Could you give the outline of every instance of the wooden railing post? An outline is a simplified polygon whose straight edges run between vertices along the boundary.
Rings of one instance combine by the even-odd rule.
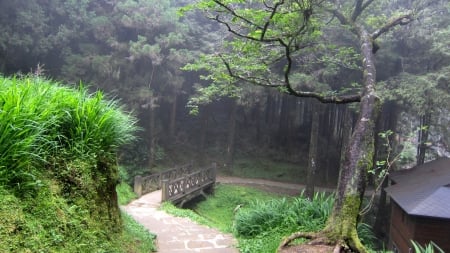
[[[184,175],[183,178],[184,178],[182,186],[182,194],[184,194],[186,192],[187,188],[187,181],[188,175]]]
[[[163,202],[167,200],[169,196],[169,180],[167,179],[162,179],[161,182],[162,194],[162,198],[161,202]]]
[[[139,176],[135,176],[134,181],[134,191],[137,195],[139,197],[143,196],[142,195],[142,177],[138,175]]]

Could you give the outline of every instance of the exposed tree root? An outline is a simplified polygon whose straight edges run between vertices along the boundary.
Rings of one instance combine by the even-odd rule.
[[[311,240],[306,244],[311,245],[321,245],[334,246],[333,253],[352,252],[359,252],[363,253],[367,252],[363,245],[360,242],[358,238],[357,242],[352,241],[355,238],[349,238],[348,241],[341,240],[337,241],[331,240],[327,237],[325,233],[317,232],[319,233],[297,232],[285,238],[279,246],[276,252],[280,252],[284,248],[288,246],[293,240],[301,238],[307,239]],[[350,245],[355,245],[353,247]]]
[[[284,247],[285,247],[294,240],[300,238],[310,239],[313,240],[318,238],[318,234],[316,233],[298,232],[292,234],[283,240],[279,246],[277,251],[279,251]]]

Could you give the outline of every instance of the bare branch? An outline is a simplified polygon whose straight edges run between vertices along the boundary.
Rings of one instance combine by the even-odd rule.
[[[401,16],[395,18],[389,21],[381,27],[375,31],[370,35],[373,40],[374,40],[380,36],[381,35],[389,31],[394,27],[398,25],[405,25],[411,23],[415,18],[413,14],[412,13],[408,13]]]
[[[362,11],[363,11],[375,0],[368,0],[368,1],[364,3],[362,7]]]
[[[360,15],[363,10],[362,8],[363,0],[355,0],[355,7],[352,14],[351,19],[353,21],[355,21],[356,20],[359,15],[360,17]]]
[[[262,31],[261,36],[260,35],[261,40],[263,39],[270,24],[270,20],[272,20],[272,19],[277,12],[278,7],[282,5],[284,2],[283,0],[278,2],[277,2],[274,6],[272,10],[271,14],[269,18],[266,22]]]
[[[367,0],[365,3],[364,0],[355,0],[355,8],[352,14],[351,20],[353,21],[357,21],[356,20],[361,14],[374,0]]]
[[[327,11],[333,14],[333,16],[337,18],[342,25],[349,25],[350,23],[348,19],[339,11],[336,9],[328,9]]]

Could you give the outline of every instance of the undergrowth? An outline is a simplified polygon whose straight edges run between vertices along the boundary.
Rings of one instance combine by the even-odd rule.
[[[318,231],[324,227],[327,218],[331,211],[334,200],[333,196],[322,193],[317,193],[312,200],[306,199],[302,194],[296,197],[283,197],[248,187],[225,185],[218,185],[213,195],[202,201],[190,205],[191,210],[181,210],[169,204],[164,204],[164,209],[170,206],[170,213],[176,215],[181,214],[225,232],[233,233],[239,243],[238,247],[241,253],[271,253],[275,252],[283,238],[296,231]],[[362,225],[358,230],[362,239],[365,243],[370,243],[374,238],[369,225]]]
[[[116,102],[107,100],[100,91],[90,95],[82,85],[77,90],[40,77],[6,78],[0,75],[0,252],[139,252],[139,245],[144,245],[136,242],[133,233],[139,229],[125,218],[123,224],[117,201],[115,189],[119,177],[116,157],[117,149],[134,138],[133,133],[136,129],[134,118],[124,112]],[[145,244],[144,252],[153,247]],[[147,240],[152,236],[147,234],[142,240]],[[128,251],[135,246],[136,250]]]

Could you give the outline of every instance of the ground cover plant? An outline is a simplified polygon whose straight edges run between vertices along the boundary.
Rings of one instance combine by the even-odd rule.
[[[262,157],[251,158],[247,157],[240,157],[235,160],[234,164],[234,168],[232,172],[233,176],[248,178],[254,178],[256,174],[257,177],[263,179],[274,180],[293,183],[305,183],[306,173],[306,168],[293,163],[278,161],[276,161]]]
[[[331,210],[334,200],[333,196],[322,193],[317,193],[312,200],[308,200],[302,194],[296,197],[285,197],[274,193],[270,193],[249,187],[220,184],[215,189],[214,194],[204,200],[199,201],[186,206],[191,209],[180,209],[168,203],[163,204],[162,209],[174,215],[188,217],[199,223],[214,227],[224,232],[233,233],[238,240],[240,252],[245,253],[249,252],[274,253],[282,240],[294,231],[317,231],[322,229]],[[374,238],[369,226],[362,223],[359,227],[359,233],[366,245],[371,245]],[[304,242],[300,239],[297,243]]]
[[[125,222],[122,222],[115,189],[118,179],[116,153],[119,146],[133,139],[133,133],[136,129],[133,117],[124,112],[116,102],[106,100],[101,92],[90,94],[82,85],[77,90],[37,76],[10,78],[0,76],[0,242],[0,252],[126,252],[130,246],[138,252],[139,247],[134,235],[139,229],[125,217]],[[152,248],[151,244],[145,244],[144,251]]]

